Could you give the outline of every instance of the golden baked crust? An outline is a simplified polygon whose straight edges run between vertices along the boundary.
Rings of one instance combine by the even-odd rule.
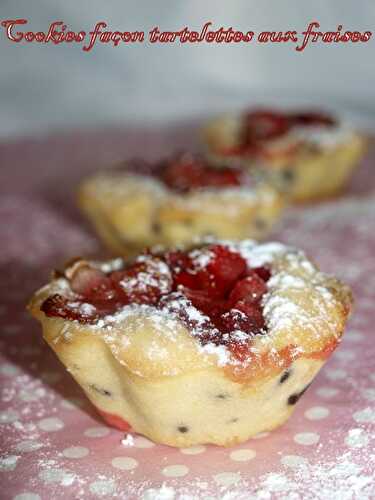
[[[130,304],[111,316],[107,316],[90,325],[59,318],[48,317],[41,309],[41,305],[48,296],[58,293],[68,296],[72,292],[66,278],[56,279],[36,293],[30,302],[29,310],[42,324],[44,338],[100,411],[129,422],[133,429],[156,441],[175,446],[188,446],[200,443],[228,445],[244,441],[254,434],[271,429],[283,423],[290,415],[299,396],[311,381],[340,340],[351,308],[352,300],[349,288],[334,278],[320,272],[300,252],[277,243],[258,245],[251,241],[230,244],[254,267],[268,265],[272,271],[267,293],[263,299],[263,309],[268,331],[265,335],[255,335],[248,355],[240,360],[231,354],[224,345],[202,344],[197,336],[178,317],[152,306]],[[106,269],[116,266],[115,262],[106,265]]]
[[[259,239],[264,238],[280,215],[285,205],[285,197],[264,181],[257,182],[253,187],[236,187],[221,189],[201,189],[187,193],[177,193],[168,189],[156,179],[124,172],[98,173],[85,181],[79,189],[78,204],[94,225],[99,235],[114,253],[128,255],[147,247],[159,244],[169,246],[188,243],[197,238],[208,236],[238,240],[247,237]]]
[[[236,164],[247,168],[271,183],[286,191],[292,201],[301,202],[317,200],[333,196],[341,192],[346,185],[352,173],[367,149],[367,141],[365,136],[341,124],[329,129],[317,129],[311,132],[307,129],[288,134],[284,137],[267,142],[265,146],[265,155],[260,159],[250,155],[231,155],[228,151],[239,146],[241,134],[242,119],[240,115],[226,115],[209,122],[202,132],[202,137],[207,149],[208,157],[215,163],[219,165],[228,164]]]

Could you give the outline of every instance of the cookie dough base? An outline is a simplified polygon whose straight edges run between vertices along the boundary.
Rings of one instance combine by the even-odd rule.
[[[69,334],[61,335],[60,320],[50,320],[55,322],[57,328],[45,327],[45,338],[98,410],[111,416],[109,423],[123,430],[126,422],[137,432],[156,442],[178,447],[188,447],[193,445],[209,443],[228,446],[243,442],[261,432],[268,431],[283,424],[292,413],[301,394],[310,383],[323,364],[321,360],[302,358],[295,361],[289,369],[267,379],[250,381],[244,385],[227,378],[223,371],[215,367],[185,373],[181,375],[153,378],[145,378],[132,373],[115,359],[107,344],[99,337],[91,334],[69,330]]]
[[[319,149],[305,149],[291,157],[276,154],[268,160],[264,160],[264,166],[256,166],[254,158],[235,156],[224,156],[220,154],[220,150],[235,147],[240,133],[240,120],[234,116],[225,116],[210,123],[203,132],[205,141],[208,149],[207,154],[214,163],[218,165],[238,164],[258,174],[262,178],[267,180],[289,195],[289,199],[294,202],[300,203],[333,197],[343,191],[352,173],[365,153],[367,146],[367,138],[363,135],[356,133],[352,133],[348,140],[333,147],[319,147]]]
[[[123,409],[121,404],[113,405],[113,411],[124,419],[130,421],[133,429],[137,432],[145,435],[154,441],[172,446],[183,447],[209,443],[218,445],[229,446],[245,441],[259,433],[271,430],[283,424],[291,415],[300,396],[309,385],[323,363],[315,360],[301,359],[294,363],[287,381],[280,383],[282,375],[274,377],[262,384],[244,387],[212,372],[201,372],[161,382],[132,383],[127,381],[126,394],[139,404],[140,414],[130,418],[126,413],[121,413]],[[100,409],[98,399],[90,395],[92,402]]]
[[[251,237],[258,240],[266,237],[275,222],[280,216],[285,206],[285,196],[261,181],[254,190],[238,189],[197,191],[186,195],[162,194],[154,189],[149,191],[149,184],[143,179],[121,175],[117,178],[95,177],[84,183],[80,190],[78,200],[81,208],[93,224],[97,233],[114,254],[133,256],[146,248],[156,245],[170,246],[189,243],[195,239],[210,236],[222,239],[238,240]]]
[[[302,156],[298,158],[293,166],[284,165],[280,167],[269,166],[270,170],[269,176],[274,178],[275,182],[287,191],[292,201],[299,203],[318,200],[332,197],[341,193],[344,189],[352,173],[357,166],[359,161],[364,153],[365,147],[364,141],[357,136],[349,142],[334,149],[324,151],[311,155]]]

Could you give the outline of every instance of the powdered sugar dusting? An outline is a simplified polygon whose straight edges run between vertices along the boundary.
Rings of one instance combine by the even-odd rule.
[[[272,275],[267,284],[268,291],[263,297],[263,312],[268,332],[254,337],[236,326],[231,332],[221,333],[212,323],[209,317],[191,303],[183,291],[171,292],[171,272],[166,262],[150,255],[141,255],[135,262],[143,267],[134,274],[126,274],[120,284],[130,296],[134,291],[147,293],[150,288],[161,290],[161,299],[157,306],[152,306],[133,303],[121,307],[116,313],[104,316],[90,327],[97,334],[102,335],[105,341],[118,350],[118,328],[125,329],[130,325],[140,331],[145,320],[149,323],[157,334],[154,340],[144,347],[149,360],[167,360],[169,350],[160,346],[157,339],[166,336],[174,343],[174,326],[182,321],[192,336],[198,339],[197,347],[203,355],[215,355],[219,367],[228,364],[237,365],[241,363],[228,349],[228,344],[232,342],[247,344],[250,340],[254,343],[251,348],[252,356],[269,348],[276,364],[278,360],[278,351],[272,354],[274,336],[280,332],[287,332],[284,341],[285,345],[293,344],[293,338],[289,336],[297,324],[303,328],[308,328],[312,339],[316,341],[323,335],[337,334],[335,323],[329,322],[329,308],[334,306],[336,300],[326,284],[329,278],[319,271],[308,261],[303,252],[276,242],[258,244],[250,239],[237,243],[221,241],[216,243],[226,246],[233,252],[238,252],[246,261],[250,269],[265,266],[270,268]],[[215,256],[209,247],[193,249],[188,255],[192,262],[196,273],[208,266]],[[246,324],[244,312],[231,308],[231,324]],[[87,315],[91,314],[93,306],[87,303],[77,304],[80,311]],[[67,281],[61,279],[53,283],[53,288],[59,288],[60,283],[66,294]],[[121,262],[117,260],[107,265],[108,269],[120,269]],[[304,347],[296,346],[293,351],[295,358],[304,353]],[[311,305],[307,308],[304,300],[300,300],[301,295],[308,295]],[[122,335],[122,345],[127,346],[128,336]],[[64,335],[72,335],[68,330]]]
[[[352,128],[346,124],[338,123],[330,127],[314,125],[293,127],[288,135],[291,140],[301,141],[326,148],[334,148],[351,140],[354,133]]]

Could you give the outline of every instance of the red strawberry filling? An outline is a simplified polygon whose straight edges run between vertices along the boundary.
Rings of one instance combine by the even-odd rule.
[[[248,112],[243,116],[242,137],[239,146],[229,149],[226,153],[232,155],[237,155],[248,154],[253,155],[262,154],[267,142],[271,140],[280,138],[288,133],[292,128],[300,126],[315,126],[332,127],[336,125],[335,119],[328,115],[321,113],[306,111],[307,112],[286,113],[271,110],[261,109]]]
[[[250,184],[250,180],[247,174],[238,168],[228,167],[217,168],[209,164],[201,157],[189,154],[181,154],[167,160],[156,167],[155,172],[156,177],[171,189],[181,193],[186,193],[195,189],[206,188],[221,188],[234,187]]]
[[[68,320],[76,320],[82,323],[95,323],[99,318],[115,313],[125,306],[132,304],[145,304],[176,314],[187,326],[193,330],[203,344],[227,345],[235,355],[242,356],[254,335],[265,333],[266,328],[262,308],[262,297],[267,291],[267,282],[270,277],[270,270],[264,267],[250,268],[244,258],[239,253],[219,244],[212,244],[186,252],[176,251],[159,254],[142,254],[136,261],[122,269],[106,273],[82,261],[67,278],[74,296],[69,298],[55,294],[46,299],[40,308],[48,317],[61,317]]]

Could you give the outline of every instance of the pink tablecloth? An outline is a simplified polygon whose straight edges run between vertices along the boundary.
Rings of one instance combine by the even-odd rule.
[[[342,500],[375,498],[375,464],[374,441],[375,411],[375,344],[373,336],[375,317],[375,200],[374,194],[375,176],[371,174],[373,151],[351,185],[350,196],[337,201],[289,211],[273,237],[303,248],[324,270],[337,274],[352,285],[355,293],[356,307],[342,344],[297,406],[294,416],[280,429],[229,449],[207,446],[179,450],[154,444],[140,436],[127,436],[104,425],[71,378],[42,340],[39,327],[24,311],[25,303],[33,290],[45,282],[50,268],[69,256],[100,251],[97,243],[78,215],[72,203],[72,189],[78,178],[99,165],[143,152],[146,141],[149,156],[157,155],[175,146],[194,145],[194,138],[186,128],[169,131],[138,131],[77,134],[1,145],[0,213],[1,241],[0,263],[1,399],[0,419],[1,441],[0,476],[2,499],[30,500],[111,498],[152,500],[235,499],[307,499]]]

